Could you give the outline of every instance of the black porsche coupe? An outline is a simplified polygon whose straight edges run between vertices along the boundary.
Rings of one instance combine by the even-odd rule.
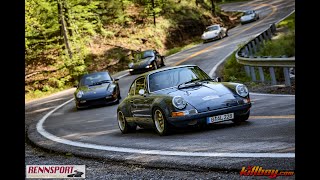
[[[119,99],[121,98],[120,93],[120,88],[118,83],[118,79],[113,79],[107,71],[103,72],[96,72],[88,74],[82,76],[78,85],[76,86],[77,88],[74,94],[76,106],[77,109],[84,108],[95,105],[110,104],[115,103],[119,103]]]
[[[132,63],[131,61],[128,66],[129,68],[129,72],[132,76],[132,74],[141,73],[148,71],[157,69],[160,67],[165,66],[164,61],[164,56],[160,55],[158,51],[154,50],[150,49],[152,50],[148,50],[137,53],[134,55],[134,59],[132,59]]]
[[[249,117],[251,104],[248,90],[246,86],[242,84],[229,82],[218,82],[210,78],[205,72],[195,65],[184,65],[150,71],[139,76],[132,83],[127,96],[118,106],[117,111],[117,117],[119,128],[123,134],[136,130],[137,126],[144,127],[154,127],[159,135],[166,135],[172,126],[179,127],[183,127],[197,125],[203,125],[205,126],[225,121],[231,120],[237,123],[242,121],[246,121]]]

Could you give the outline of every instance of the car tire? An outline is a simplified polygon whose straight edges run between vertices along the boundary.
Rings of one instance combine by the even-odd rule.
[[[163,136],[168,135],[169,131],[169,125],[163,112],[160,108],[155,108],[153,112],[153,116],[151,117],[153,117],[154,125],[156,132],[161,136]]]
[[[158,67],[156,61],[153,61],[152,66],[153,64],[154,70],[158,69]]]
[[[120,89],[118,87],[118,94],[117,98],[120,99],[122,98],[120,93]]]
[[[250,109],[246,114],[239,117],[238,118],[233,120],[234,123],[239,124],[240,123],[248,120],[250,115]]]
[[[135,131],[137,126],[136,125],[132,125],[134,126],[128,124],[122,112],[123,111],[118,111],[117,116],[118,124],[119,128],[122,133],[123,134],[124,134]]]

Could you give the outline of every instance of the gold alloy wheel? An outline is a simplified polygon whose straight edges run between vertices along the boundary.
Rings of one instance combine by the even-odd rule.
[[[157,109],[154,114],[154,120],[156,128],[159,133],[162,133],[164,130],[164,118],[162,112],[158,109]]]

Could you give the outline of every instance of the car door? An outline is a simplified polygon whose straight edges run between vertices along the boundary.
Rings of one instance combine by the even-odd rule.
[[[148,124],[151,118],[151,115],[146,112],[148,112],[150,107],[149,106],[147,98],[143,95],[140,95],[139,92],[140,90],[144,90],[146,93],[145,77],[140,77],[142,78],[138,78],[135,82],[135,90],[133,98],[130,100],[131,106],[130,105],[133,118],[136,123],[144,125],[144,124]]]

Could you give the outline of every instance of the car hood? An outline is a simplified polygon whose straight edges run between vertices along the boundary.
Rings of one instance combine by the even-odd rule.
[[[216,36],[219,35],[214,33],[219,33],[219,30],[213,30],[215,31],[204,32],[202,36]]]
[[[152,60],[153,62],[154,58],[155,57],[149,57],[145,58],[140,60],[140,61],[133,63],[134,64],[130,67],[129,65],[129,68],[136,69],[145,68],[148,64],[149,66]]]
[[[184,98],[187,102],[187,103],[191,105],[199,111],[197,112],[201,112],[210,111],[216,109],[217,109],[238,105],[238,102],[234,95],[232,91],[229,90],[229,88],[220,83],[212,82],[210,83],[204,83],[200,86],[195,86],[187,88],[180,89],[176,88],[169,90],[167,90],[166,94],[173,96],[180,96]]]
[[[108,95],[112,95],[112,93],[108,91],[107,90],[111,83],[104,83],[100,85],[90,86],[83,86],[79,87],[79,91],[80,90],[84,93],[81,99],[91,99],[100,98],[104,97]]]

